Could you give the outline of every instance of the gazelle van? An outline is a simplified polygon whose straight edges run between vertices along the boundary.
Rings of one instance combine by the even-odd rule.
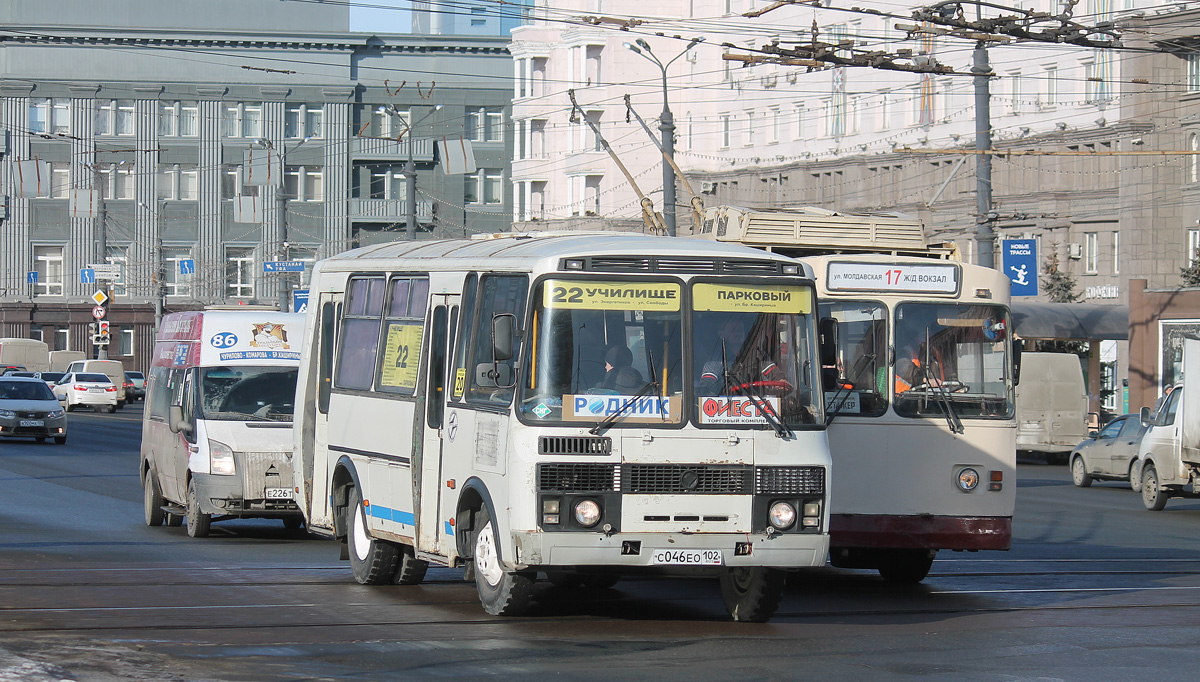
[[[162,319],[147,385],[140,463],[147,525],[179,526],[186,517],[189,536],[206,537],[211,521],[239,517],[281,518],[288,528],[299,528],[303,519],[294,500],[292,477],[292,415],[305,315],[270,311],[204,311],[169,314]]]

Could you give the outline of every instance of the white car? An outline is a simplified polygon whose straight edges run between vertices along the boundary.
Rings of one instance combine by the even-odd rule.
[[[89,406],[98,412],[103,408],[106,412],[112,413],[117,409],[118,389],[105,374],[93,372],[66,373],[55,385],[53,392],[68,411],[72,411],[78,406]]]

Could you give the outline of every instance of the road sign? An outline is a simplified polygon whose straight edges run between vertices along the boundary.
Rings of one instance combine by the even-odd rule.
[[[179,262],[180,274],[195,274],[195,261],[192,259],[181,259]]]
[[[294,289],[292,293],[292,312],[302,313],[306,312],[309,298],[309,289]]]
[[[38,272],[34,271],[28,271],[27,274],[27,284],[34,284],[38,283],[39,279]]]
[[[282,272],[303,272],[306,264],[302,261],[263,261],[263,273]]]
[[[92,310],[92,314],[95,319],[99,320],[104,318],[106,314],[106,308],[100,305],[96,305]]]
[[[85,267],[94,271],[94,276],[97,281],[116,280],[120,278],[121,274],[121,266],[117,264],[103,263],[105,264],[89,264]]]
[[[96,291],[90,298],[98,305],[103,305],[107,301],[109,297],[102,291]]]
[[[80,283],[95,283],[96,279],[96,275],[94,270],[90,268],[82,268],[80,271]]]
[[[1002,269],[1004,273],[1011,281],[1011,296],[1038,296],[1038,271],[1037,248],[1036,239],[1022,239],[1020,240],[1002,240]]]

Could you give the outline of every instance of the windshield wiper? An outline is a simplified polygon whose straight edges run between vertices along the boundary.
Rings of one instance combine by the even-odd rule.
[[[794,436],[792,430],[783,423],[781,417],[776,413],[774,408],[751,381],[743,381],[741,376],[733,375],[742,390],[746,391],[749,397],[765,420],[772,428],[778,437],[785,438]]]
[[[589,434],[597,435],[606,428],[610,426],[624,414],[630,406],[634,405],[641,399],[647,396],[651,389],[655,388],[659,385],[657,381],[653,381],[645,384],[638,392],[628,399],[614,412],[606,417],[589,430]]]
[[[937,385],[933,386],[932,366],[930,362],[930,335],[927,327],[926,332],[926,341],[925,376],[926,390],[934,393],[943,409],[951,432],[957,434],[962,434],[965,430],[961,421],[954,409],[947,390],[943,386],[943,380],[937,380]],[[939,372],[944,378],[944,366],[939,360]]]
[[[841,391],[845,391],[845,398],[849,397],[853,389],[852,387],[843,386],[839,376],[839,381],[832,400],[833,409],[827,414],[825,424],[826,426],[830,425],[836,416],[840,415],[844,400],[841,396]],[[855,366],[851,368],[850,375],[856,376],[860,374],[863,367],[868,361],[876,361],[877,355],[873,353],[861,356]],[[876,363],[875,371],[871,373],[873,381],[878,371],[878,366]]]

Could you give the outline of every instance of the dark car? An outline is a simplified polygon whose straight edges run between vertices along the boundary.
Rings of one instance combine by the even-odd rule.
[[[130,401],[144,400],[146,379],[143,373],[139,371],[125,371],[125,383],[127,396]]]
[[[35,378],[6,376],[0,378],[0,437],[28,437],[43,443],[48,437],[53,437],[56,443],[61,444],[66,442],[67,437],[65,412],[54,394],[44,382]]]
[[[1082,487],[1088,487],[1093,480],[1128,480],[1135,491],[1140,491],[1140,469],[1138,461],[1138,451],[1141,439],[1147,429],[1141,425],[1138,414],[1124,414],[1113,419],[1074,448],[1069,459],[1074,485]]]

